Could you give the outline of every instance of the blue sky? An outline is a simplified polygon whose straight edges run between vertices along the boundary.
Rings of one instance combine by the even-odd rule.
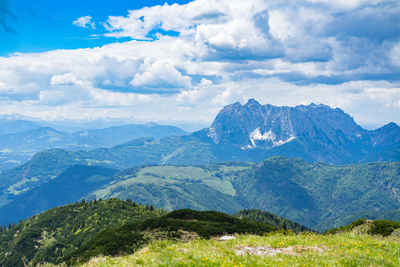
[[[398,0],[292,0],[248,0],[138,1],[100,1],[0,0],[0,115],[10,114],[47,120],[124,120],[134,122],[186,123],[208,125],[224,105],[253,98],[264,104],[295,106],[300,104],[321,103],[340,108],[353,116],[359,124],[371,126],[381,126],[391,121],[400,123],[400,5]]]
[[[83,48],[101,46],[105,44],[124,41],[113,38],[105,38],[100,35],[105,32],[104,28],[100,26],[96,27],[96,30],[90,30],[74,26],[71,22],[78,18],[89,14],[95,21],[105,21],[109,15],[126,15],[127,11],[131,9],[139,9],[145,6],[161,5],[165,3],[188,3],[186,1],[144,0],[146,1],[126,0],[115,0],[111,1],[101,0],[97,1],[93,0],[87,0],[83,1],[75,0],[33,0],[0,0],[0,6],[6,6],[9,13],[6,18],[6,24],[10,30],[6,31],[0,31],[0,40],[7,40],[0,43],[0,55],[5,56],[15,52],[39,52],[62,48],[67,49]],[[94,37],[88,36],[92,34],[96,34],[100,36]]]

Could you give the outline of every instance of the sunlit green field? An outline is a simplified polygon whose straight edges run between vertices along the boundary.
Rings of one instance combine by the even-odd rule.
[[[232,184],[230,173],[232,173],[248,169],[251,166],[246,164],[242,166],[217,165],[206,168],[207,167],[183,166],[150,166],[141,168],[138,172],[122,177],[121,181],[115,182],[106,187],[93,192],[92,194],[96,199],[101,198],[115,198],[126,199],[128,195],[120,195],[132,191],[132,185],[139,184],[149,185],[153,184],[161,186],[178,184],[184,182],[185,180],[196,181],[227,195],[235,196],[236,192]],[[172,209],[174,207],[165,207],[168,209]]]
[[[117,257],[99,257],[91,260],[83,266],[400,266],[400,240],[393,237],[384,238],[361,234],[349,233],[344,233],[333,235],[322,235],[311,233],[296,234],[273,233],[265,236],[238,235],[236,239],[227,241],[197,239],[186,243],[167,240],[154,242],[132,255]],[[252,255],[245,252],[242,256],[237,254],[243,253],[245,247],[250,249],[271,248],[278,248],[283,252],[273,255]]]

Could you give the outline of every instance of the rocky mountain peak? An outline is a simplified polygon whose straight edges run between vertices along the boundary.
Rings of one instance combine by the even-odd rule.
[[[398,130],[400,127],[400,126],[393,122],[391,122],[387,124],[380,128],[380,129],[385,130]]]
[[[353,141],[363,134],[363,129],[354,122],[353,118],[339,109],[335,109],[323,104],[318,104],[302,105],[294,107],[281,107],[270,105],[262,105],[254,99],[249,99],[245,106],[238,103],[224,107],[217,116],[212,125],[208,130],[208,135],[216,143],[222,143],[237,146],[243,149],[270,149],[274,147],[283,145],[301,137],[310,139],[317,138],[329,139],[329,142],[336,144],[341,143],[340,136]]]
[[[245,105],[245,106],[250,107],[261,107],[262,105],[257,101],[253,98],[250,98],[246,104]]]
[[[317,161],[334,164],[349,162],[360,162],[368,160],[395,160],[400,159],[400,127],[394,123],[390,123],[378,129],[372,131],[366,130],[359,126],[350,115],[339,108],[333,108],[324,104],[318,104],[300,105],[293,107],[284,106],[262,105],[254,99],[249,99],[245,105],[237,103],[224,107],[216,117],[210,128],[204,129],[193,134],[202,140],[237,149],[248,156],[253,153],[260,159],[273,155],[280,155],[292,157],[299,157],[309,161]]]

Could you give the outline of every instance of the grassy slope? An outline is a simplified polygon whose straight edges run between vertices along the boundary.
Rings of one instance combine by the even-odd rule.
[[[191,210],[177,210],[167,214],[161,211],[151,209],[128,202],[113,199],[98,202],[78,203],[52,209],[27,220],[0,234],[0,266],[23,266],[23,259],[31,264],[42,262],[80,261],[84,262],[92,258],[87,266],[242,266],[263,266],[268,265],[283,266],[369,266],[398,266],[400,262],[400,250],[399,235],[400,223],[391,221],[366,221],[360,220],[350,225],[323,235],[315,233],[303,232],[299,234],[289,231],[272,232],[277,228],[268,224],[236,218],[229,215],[213,211],[203,212]],[[240,255],[236,252],[244,247],[270,247],[284,250],[290,248],[294,254],[279,254],[271,256]],[[238,239],[225,242],[214,241],[213,237],[224,234],[235,234]],[[270,215],[255,210],[241,214],[264,219],[271,220]],[[127,253],[131,254],[114,258],[98,256],[100,255],[119,255]],[[284,220],[289,227],[300,228],[296,224]],[[272,219],[280,219],[273,215]],[[283,225],[278,220],[277,225]]]
[[[161,210],[156,210],[151,206],[140,206],[130,201],[123,201],[115,199],[77,203],[51,209],[22,222],[4,232],[0,232],[0,266],[23,266],[28,263],[32,265],[45,262],[57,263],[66,261],[68,265],[75,262],[84,262],[98,255],[114,255],[132,253],[152,241],[165,239],[190,240],[199,237],[208,239],[215,236],[238,233],[242,234],[246,233],[259,235],[280,229],[279,217],[277,223],[278,227],[264,222],[259,222],[236,217],[223,213],[212,211],[176,210],[167,214]],[[284,219],[289,229],[297,230],[298,225]]]
[[[197,211],[188,209],[172,211],[164,216],[149,219],[128,224],[105,231],[101,231],[92,238],[87,240],[82,246],[64,259],[67,265],[78,262],[85,262],[94,256],[103,255],[110,255],[127,254],[132,253],[145,244],[155,240],[173,239],[176,240],[190,240],[199,237],[208,239],[212,237],[219,236],[224,234],[245,233],[261,235],[279,229],[268,224],[259,222],[240,219],[226,214],[213,211]]]
[[[349,233],[343,233],[335,235],[321,235],[310,233],[295,235],[287,235],[278,232],[269,234],[265,236],[239,235],[237,239],[224,242],[209,240],[199,239],[186,243],[182,243],[166,240],[153,243],[132,255],[117,257],[103,257],[95,258],[83,266],[398,266],[400,262],[400,243],[396,239]],[[324,249],[323,253],[313,250],[304,250],[295,255],[278,254],[273,256],[236,255],[235,249],[242,246],[270,246],[276,248],[285,248],[296,245],[307,247],[318,247]]]
[[[0,207],[15,199],[18,195],[46,182],[53,179],[64,171],[69,167],[76,164],[86,164],[85,160],[83,160],[85,152],[69,152],[59,149],[53,149],[37,153],[31,160],[24,164],[8,170],[2,171],[0,174]]]
[[[120,174],[120,180],[94,192],[88,196],[89,199],[102,198],[109,198],[113,197],[123,199],[130,198],[137,202],[142,203],[146,202],[165,209],[170,210],[184,208],[190,208],[200,210],[217,210],[229,213],[233,213],[245,207],[236,197],[236,191],[231,183],[232,176],[238,172],[248,169],[251,165],[243,163],[244,164],[197,166],[150,166],[141,168],[137,168],[125,171]]]
[[[66,170],[57,177],[38,187],[34,188],[22,195],[16,197],[13,202],[0,208],[0,224],[6,224],[19,221],[54,207],[68,204],[77,201],[90,192],[112,181],[113,175],[118,171],[111,169],[95,166],[90,167],[88,166],[74,165]]]
[[[400,262],[400,251],[399,232],[392,232],[395,228],[399,231],[400,223],[391,221],[370,221],[360,220],[340,229],[333,229],[331,233],[323,234],[304,232],[297,234],[291,231],[266,231],[262,236],[235,234],[236,239],[222,242],[215,239],[204,239],[210,236],[200,234],[201,238],[197,238],[188,242],[183,242],[178,239],[165,238],[161,240],[155,240],[133,254],[115,257],[95,257],[82,266],[398,266]],[[182,219],[186,220],[185,224],[193,229],[199,229],[195,225],[200,225],[206,221],[215,223],[230,222],[237,220],[227,215],[214,212],[199,212],[188,210],[180,210],[168,214],[163,218],[170,218],[173,222],[164,221],[163,226],[170,229],[173,224],[183,223]],[[245,249],[257,249],[261,253],[268,249],[275,249],[282,253],[266,255],[245,252],[240,254]],[[253,225],[249,227],[256,231],[260,225]],[[153,229],[154,223],[148,223],[153,232],[157,227]],[[126,225],[125,229],[131,229],[133,226]],[[210,227],[205,227],[205,231],[209,231]]]

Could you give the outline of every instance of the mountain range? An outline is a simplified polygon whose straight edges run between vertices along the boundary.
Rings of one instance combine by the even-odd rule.
[[[137,165],[136,161],[146,164],[190,164],[194,162],[201,164],[233,160],[246,161],[259,161],[274,155],[301,158],[310,162],[321,162],[331,164],[345,164],[378,161],[400,161],[400,127],[393,122],[375,130],[367,130],[358,125],[351,116],[339,109],[320,104],[301,105],[294,107],[280,107],[269,105],[262,105],[251,98],[245,105],[237,103],[224,107],[219,113],[210,127],[188,135],[182,130],[176,127],[155,124],[118,126],[102,129],[83,130],[70,133],[62,132],[27,121],[0,121],[0,170],[8,169],[24,163],[38,151],[57,148],[73,151],[88,151],[87,158],[97,159],[106,157],[118,161],[112,166],[122,169]],[[128,152],[134,150],[141,153],[142,160],[136,159],[134,155],[118,155],[121,151]],[[127,158],[130,163],[121,163],[120,158]],[[96,149],[100,147],[109,148],[105,150]]]
[[[389,161],[400,161],[400,127],[393,122],[375,130],[366,130],[355,123],[353,118],[338,108],[333,109],[325,105],[302,105],[294,107],[278,107],[260,104],[252,98],[244,105],[237,103],[227,106],[221,110],[210,127],[187,135],[179,136],[180,130],[175,136],[159,137],[171,134],[170,128],[158,128],[154,132],[155,137],[144,137],[111,147],[104,147],[91,150],[75,150],[51,149],[36,154],[26,163],[0,173],[0,213],[7,214],[0,217],[15,220],[22,219],[56,205],[65,204],[79,197],[102,198],[117,197],[124,198],[128,196],[142,202],[148,202],[167,209],[183,208],[182,203],[191,208],[220,210],[234,212],[242,208],[257,208],[273,212],[300,222],[310,227],[324,228],[323,223],[329,221],[334,225],[340,216],[346,216],[356,211],[395,211],[399,209],[397,197],[399,171],[396,164]],[[145,180],[125,180],[126,176],[133,177],[136,171],[120,171],[137,166],[152,165],[196,166],[200,165],[212,167],[214,163],[243,162],[231,173],[235,178],[211,180],[194,178],[190,171],[179,183],[148,174]],[[67,137],[81,136],[84,144],[117,143],[131,137],[133,129],[117,128],[76,132]],[[51,202],[29,208],[24,203],[39,198],[55,188],[64,188],[64,192],[69,192],[66,186],[76,178],[77,186],[88,186],[88,190],[75,196],[72,189],[70,198],[59,198],[60,202]],[[261,162],[261,167],[271,161],[263,162],[267,158],[276,155],[303,160],[282,160],[285,164],[275,164],[276,170],[271,171],[277,180],[268,181],[260,184],[257,177],[270,172],[268,168],[264,171],[255,170],[251,162]],[[70,167],[79,169],[85,166],[99,166],[114,175],[100,175],[96,179],[72,174]],[[368,163],[374,161],[387,161],[381,165],[347,165],[342,167],[336,165]],[[390,169],[389,173],[380,173],[381,169]],[[389,201],[380,201],[382,196],[387,196]],[[344,194],[338,203],[335,196]],[[360,181],[367,183],[361,191]],[[342,206],[347,203],[352,203],[347,209]],[[321,188],[316,188],[314,184],[319,184]],[[348,184],[349,190],[342,187]],[[209,203],[210,198],[217,200]],[[222,172],[220,176],[229,175]],[[44,130],[39,128],[30,131]],[[295,206],[301,203],[302,208]]]
[[[83,150],[88,151],[100,147],[111,147],[116,145],[125,143],[136,138],[143,137],[147,137],[160,138],[170,136],[178,136],[188,134],[176,126],[158,125],[154,123],[150,123],[141,125],[129,125],[117,126],[101,129],[91,129],[76,131],[71,133],[59,131],[50,127],[44,127],[39,124],[24,120],[0,120],[0,170],[8,169],[19,165],[26,162],[36,153],[48,149],[61,148],[73,151]]]

